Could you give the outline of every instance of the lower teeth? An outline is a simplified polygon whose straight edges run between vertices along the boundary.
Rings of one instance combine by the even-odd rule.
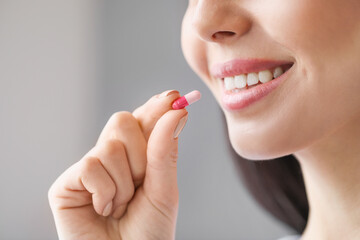
[[[236,93],[237,93],[244,90],[254,87],[260,84],[263,84],[259,82],[259,83],[249,86],[247,84],[246,87],[242,88],[241,89],[237,88],[230,90],[231,92]]]

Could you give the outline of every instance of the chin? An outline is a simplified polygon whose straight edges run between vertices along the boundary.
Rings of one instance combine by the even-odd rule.
[[[294,150],[287,147],[290,147],[286,142],[282,141],[278,138],[274,137],[274,135],[270,135],[271,137],[268,135],[262,134],[259,132],[249,132],[245,133],[242,131],[237,131],[230,128],[229,131],[229,136],[232,147],[237,154],[246,159],[251,160],[270,160],[292,154]],[[276,135],[280,138],[282,136]]]
[[[235,152],[240,156],[248,160],[255,160],[253,161],[260,160],[270,160],[275,158],[282,157],[277,155],[271,153],[271,152],[264,151],[260,149],[257,149],[249,148],[246,146],[240,146],[236,143],[234,144],[232,140],[231,143],[231,144]]]

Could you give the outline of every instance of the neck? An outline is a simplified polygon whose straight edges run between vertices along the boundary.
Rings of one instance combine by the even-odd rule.
[[[348,123],[327,137],[315,143],[308,148],[302,150],[294,154],[301,166],[304,178],[310,209],[308,223],[301,239],[326,239],[330,240],[335,239],[360,239],[360,135],[360,118]]]

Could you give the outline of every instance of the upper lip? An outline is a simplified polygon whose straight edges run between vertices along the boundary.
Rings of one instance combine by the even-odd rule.
[[[212,66],[210,70],[211,74],[216,78],[220,78],[231,77],[238,75],[254,72],[257,72],[277,67],[283,65],[287,64],[291,64],[294,62],[280,60],[258,59],[234,59],[224,63],[219,63]]]

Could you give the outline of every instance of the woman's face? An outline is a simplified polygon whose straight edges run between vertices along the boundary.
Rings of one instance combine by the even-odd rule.
[[[349,120],[360,115],[360,0],[191,0],[183,20],[182,33],[182,46],[185,57],[192,68],[201,78],[212,92],[225,113],[232,145],[239,155],[250,159],[269,159],[293,153],[308,146],[315,141],[329,134]],[[256,101],[244,99],[232,90],[225,93],[228,102],[223,103],[224,91],[224,78],[228,76],[228,88],[233,88],[233,81],[237,81],[237,88],[241,87],[241,79],[247,79],[247,85],[251,84],[261,70],[269,69],[272,77],[277,66],[288,72],[284,75],[265,84],[270,86],[272,81],[278,86]],[[265,70],[262,74],[265,80],[269,72]],[[245,76],[232,78],[231,76],[242,74]],[[256,72],[249,79],[249,72]],[[257,92],[265,92],[264,87]],[[286,67],[285,63],[289,63],[291,68]]]

